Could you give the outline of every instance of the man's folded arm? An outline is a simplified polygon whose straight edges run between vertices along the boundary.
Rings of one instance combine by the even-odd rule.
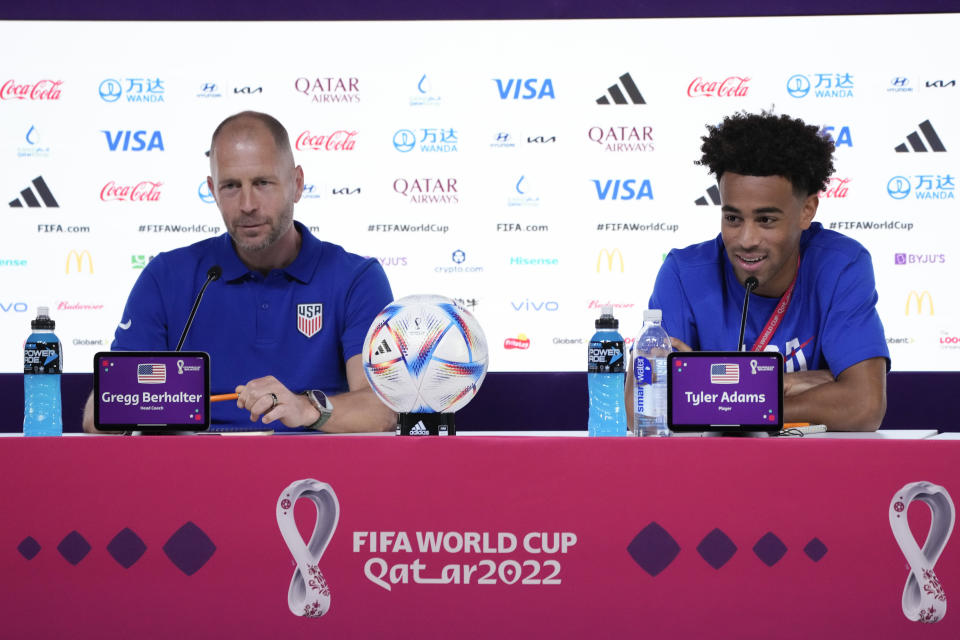
[[[784,374],[784,404],[785,422],[807,422],[826,425],[832,431],[876,431],[879,427],[886,412],[886,382],[887,358],[877,357],[859,362],[842,371],[835,380],[826,371],[808,371]]]

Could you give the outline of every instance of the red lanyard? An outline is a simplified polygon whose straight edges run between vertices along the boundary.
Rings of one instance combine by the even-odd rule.
[[[789,306],[795,286],[797,278],[799,274],[800,260],[798,255],[797,270],[793,280],[781,298],[755,343],[754,343],[750,351],[763,351],[769,343],[786,312]]]

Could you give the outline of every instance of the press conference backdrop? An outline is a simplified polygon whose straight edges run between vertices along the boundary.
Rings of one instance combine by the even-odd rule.
[[[954,292],[960,254],[956,249],[960,89],[955,40],[960,21],[956,14],[885,16],[472,22],[208,23],[0,22],[0,199],[5,230],[0,240],[0,372],[20,371],[22,340],[39,305],[49,305],[65,348],[65,371],[90,372],[93,353],[108,348],[130,287],[154,255],[225,231],[205,182],[210,132],[223,117],[247,108],[270,112],[286,124],[307,183],[295,215],[317,235],[383,263],[397,296],[426,292],[450,295],[476,314],[491,345],[491,371],[574,371],[583,369],[585,344],[601,305],[613,304],[625,335],[635,334],[665,252],[716,236],[720,219],[715,181],[695,161],[704,127],[737,110],[773,109],[821,126],[837,141],[836,174],[822,197],[817,220],[862,242],[873,255],[882,314],[895,370],[953,370],[960,345],[960,302]]]

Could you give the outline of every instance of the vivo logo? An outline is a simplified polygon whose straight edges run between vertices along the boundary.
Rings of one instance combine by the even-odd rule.
[[[164,152],[164,147],[162,137],[160,131],[153,131],[148,140],[145,139],[149,132],[141,130],[137,131],[124,130],[118,131],[114,134],[110,131],[102,130],[106,138],[109,150],[114,151],[120,150],[125,151],[150,151],[156,149]]]
[[[521,300],[523,301],[515,302],[511,301],[511,305],[514,311],[558,311],[559,307],[558,302],[554,301],[535,301],[528,299]]]
[[[25,313],[27,310],[27,304],[23,302],[0,302],[0,311],[6,313],[10,312],[21,313]]]
[[[616,180],[608,180],[601,186],[601,180],[592,180],[595,186],[599,200],[607,200],[608,198],[612,200],[629,200],[645,198],[653,200],[652,187],[649,180],[643,180],[637,188],[638,181],[633,179],[623,180],[618,179]]]

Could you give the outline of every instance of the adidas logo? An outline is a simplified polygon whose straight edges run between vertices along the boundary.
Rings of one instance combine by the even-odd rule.
[[[39,176],[32,181],[33,188],[36,190],[36,195],[30,187],[23,189],[20,193],[21,199],[15,199],[9,202],[9,206],[15,208],[23,208],[25,203],[27,207],[34,208],[39,208],[44,206],[50,208],[57,208],[59,206],[42,176]],[[37,195],[42,199],[43,204],[38,200]]]
[[[378,347],[374,353],[374,355],[381,355],[392,352],[392,350],[386,340],[384,338],[378,346]]]
[[[909,150],[906,142],[895,147],[895,151],[899,153],[916,152],[927,152],[928,150],[919,134],[922,133],[927,143],[934,152],[945,152],[946,150],[938,135],[929,120],[927,120],[918,125],[920,132],[913,132],[906,137],[910,147]]]
[[[620,82],[630,99],[629,103],[619,85],[615,84],[608,88],[609,99],[607,95],[602,96],[596,100],[596,104],[606,105],[610,104],[610,97],[614,103],[620,105],[629,104],[631,102],[634,104],[647,104],[632,78],[629,72],[619,77]]]
[[[409,435],[413,436],[430,435],[428,430],[422,421],[417,421],[419,422],[410,429]]]
[[[694,201],[697,206],[706,206],[710,204],[717,205],[721,205],[721,200],[718,187],[715,184],[707,189],[707,195],[710,199],[709,203],[706,197],[701,197]]]

